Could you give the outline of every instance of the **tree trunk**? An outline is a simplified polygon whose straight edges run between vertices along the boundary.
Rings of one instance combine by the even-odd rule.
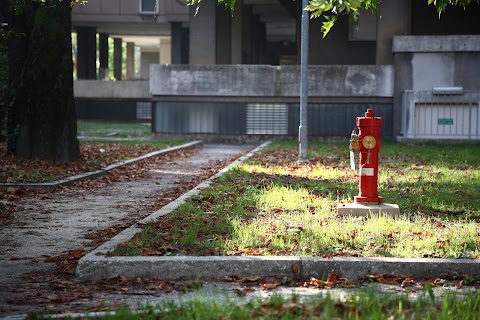
[[[10,81],[12,96],[9,130],[14,154],[21,158],[33,158],[48,159],[61,162],[75,161],[80,158],[79,142],[77,138],[76,117],[73,93],[73,87],[71,35],[71,10],[70,1],[65,0],[61,2],[53,1],[42,4],[32,1],[26,1],[26,5],[20,13],[12,17],[13,26],[18,32],[23,32],[26,36],[19,36],[10,44]]]

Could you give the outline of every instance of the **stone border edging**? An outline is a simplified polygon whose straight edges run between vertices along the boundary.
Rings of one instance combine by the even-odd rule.
[[[294,264],[300,266],[301,274],[321,278],[333,272],[350,280],[355,280],[370,273],[395,274],[400,274],[408,276],[438,276],[445,273],[464,273],[474,276],[480,276],[480,259],[448,259],[416,258],[412,259],[400,258],[374,258],[340,257],[329,258],[313,257],[279,256],[143,256],[129,257],[119,256],[107,257],[108,253],[122,243],[129,240],[140,231],[142,225],[174,210],[192,196],[198,194],[200,190],[210,185],[212,181],[265,147],[270,142],[266,142],[231,164],[213,176],[154,213],[126,229],[79,260],[76,272],[77,281],[98,280],[112,278],[120,276],[130,278],[138,277],[177,280],[217,280],[231,275],[248,276],[255,276],[276,275],[282,277],[292,277]]]
[[[123,161],[118,162],[105,167],[103,169],[92,172],[83,173],[75,176],[68,177],[64,179],[53,182],[41,183],[0,183],[0,189],[7,189],[11,187],[15,188],[36,189],[54,189],[60,186],[69,185],[82,180],[89,179],[94,179],[98,177],[102,176],[106,174],[110,171],[117,168],[124,166],[131,165],[147,158],[157,156],[175,151],[182,149],[187,149],[197,145],[202,144],[202,141],[193,141],[193,142],[152,152],[139,157]]]

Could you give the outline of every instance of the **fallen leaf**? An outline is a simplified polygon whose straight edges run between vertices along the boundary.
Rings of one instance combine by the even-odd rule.
[[[253,288],[249,287],[245,287],[241,289],[236,288],[232,290],[235,292],[233,293],[235,293],[239,296],[244,296],[249,292],[253,292],[256,290]]]
[[[328,277],[326,282],[328,283],[332,283],[334,285],[336,284],[338,280],[338,276],[334,273],[332,273],[334,272],[330,273]]]
[[[296,277],[300,277],[300,269],[301,271],[299,264],[295,263],[293,266],[293,271]]]
[[[225,277],[220,280],[226,282],[231,282],[242,283],[249,282],[254,283],[259,281],[264,277],[257,276],[243,277],[237,276],[233,275],[235,276]]]
[[[325,285],[324,281],[319,279],[313,278],[315,277],[310,277],[309,281],[304,284],[304,286],[307,286],[312,285],[318,287],[322,287],[322,289]]]
[[[278,276],[265,276],[267,277],[263,277],[259,282],[260,288],[263,290],[268,290],[273,289],[280,285],[281,285],[282,282]]]
[[[465,280],[463,280],[459,281],[456,285],[456,288],[459,289],[463,287],[463,281]]]
[[[413,279],[411,278],[407,278],[403,280],[401,284],[401,287],[411,286],[415,285],[415,283]]]

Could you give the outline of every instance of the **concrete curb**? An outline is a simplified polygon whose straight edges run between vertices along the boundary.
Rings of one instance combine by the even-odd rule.
[[[165,154],[182,149],[186,149],[202,144],[202,141],[194,141],[189,143],[181,145],[152,152],[142,156],[135,158],[119,162],[108,166],[103,169],[92,172],[89,172],[74,176],[69,177],[64,179],[53,182],[43,183],[0,183],[0,189],[7,189],[11,187],[15,188],[36,189],[54,189],[58,187],[66,185],[70,185],[76,182],[87,179],[94,179],[98,177],[102,176],[106,174],[110,171],[117,168],[124,166],[131,165],[147,158],[159,156]]]
[[[258,147],[245,156],[240,158],[207,180],[151,215],[133,225],[79,260],[76,272],[77,281],[99,280],[122,276],[130,278],[138,277],[177,280],[217,280],[231,275],[248,276],[255,276],[276,275],[282,277],[292,277],[294,265],[298,265],[303,275],[321,278],[333,272],[350,280],[355,280],[370,273],[395,274],[400,274],[408,276],[437,276],[447,273],[464,273],[473,276],[480,276],[480,259],[434,259],[372,258],[338,257],[331,258],[284,256],[163,256],[151,257],[147,256],[127,257],[116,256],[108,257],[108,253],[121,243],[129,240],[140,231],[142,225],[170,212],[179,206],[202,189],[209,186],[211,182],[229,170],[234,166],[244,161],[266,146],[269,142]]]

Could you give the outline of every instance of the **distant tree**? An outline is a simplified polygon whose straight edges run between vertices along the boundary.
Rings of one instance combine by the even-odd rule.
[[[49,159],[62,162],[73,161],[80,159],[79,143],[77,138],[76,119],[73,91],[73,71],[71,37],[71,4],[79,1],[45,0],[2,0],[1,16],[5,17],[5,25],[13,35],[8,41],[8,114],[7,119],[8,139],[8,150],[21,158],[34,158]]]

